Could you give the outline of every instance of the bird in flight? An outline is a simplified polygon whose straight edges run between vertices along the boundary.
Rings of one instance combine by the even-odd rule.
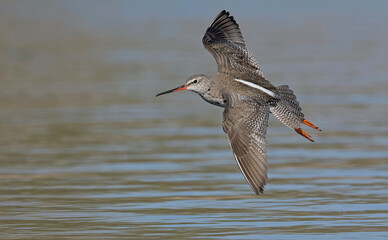
[[[266,143],[265,137],[270,112],[285,125],[304,137],[313,142],[312,137],[301,128],[301,123],[319,131],[321,130],[305,118],[301,108],[292,90],[287,85],[275,86],[265,78],[259,65],[247,48],[239,26],[229,12],[223,10],[216,17],[206,31],[202,39],[203,45],[214,57],[218,66],[218,72],[213,77],[202,74],[194,75],[188,78],[185,84],[173,89],[157,94],[156,96],[183,90],[189,90],[197,93],[207,102],[224,108],[222,128],[228,137],[230,145],[238,165],[246,180],[257,195],[263,194],[267,178],[267,168]]]

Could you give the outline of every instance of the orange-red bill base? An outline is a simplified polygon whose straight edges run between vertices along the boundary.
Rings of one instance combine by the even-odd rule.
[[[163,92],[160,93],[155,96],[158,97],[158,96],[174,92],[184,90],[188,89],[187,88],[187,86],[183,85],[181,86],[180,86],[176,88]]]

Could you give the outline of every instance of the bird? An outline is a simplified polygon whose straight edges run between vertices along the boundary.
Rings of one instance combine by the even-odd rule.
[[[222,127],[228,138],[230,146],[239,167],[249,185],[257,195],[262,195],[268,178],[267,173],[268,168],[266,144],[266,134],[270,112],[282,123],[310,141],[314,142],[310,135],[301,128],[301,123],[316,130],[321,131],[317,126],[305,119],[295,95],[288,85],[281,85],[276,87],[264,77],[262,70],[255,58],[247,49],[239,26],[229,12],[223,9],[215,18],[206,31],[202,39],[203,45],[213,56],[216,61],[218,70],[216,74],[212,76],[198,74],[190,76],[183,85],[170,90],[159,93],[156,97],[170,93],[185,90],[193,91],[198,94],[208,103],[224,108]]]

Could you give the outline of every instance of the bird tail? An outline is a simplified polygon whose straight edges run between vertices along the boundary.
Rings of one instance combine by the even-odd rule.
[[[305,119],[298,101],[297,101],[296,97],[291,89],[289,89],[288,85],[282,85],[277,87],[278,93],[281,99],[277,103],[277,105],[270,108],[271,112],[285,125],[290,128],[295,130],[299,134],[311,141],[314,142],[309,134],[304,131],[300,126],[302,123],[306,125],[319,131],[321,131],[319,128],[309,121]]]

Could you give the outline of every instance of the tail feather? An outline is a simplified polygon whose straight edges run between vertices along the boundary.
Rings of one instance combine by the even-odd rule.
[[[280,100],[276,106],[270,108],[271,112],[285,125],[292,129],[299,128],[304,118],[304,115],[298,101],[297,102],[296,97],[291,89],[287,85],[277,86],[278,93],[280,96]]]
[[[291,105],[290,111],[291,110],[297,113],[297,112],[301,112],[301,106],[300,108],[299,103],[296,99],[296,97],[295,95],[291,89],[289,89],[288,85],[281,85],[283,86],[278,86],[277,89],[278,90],[281,97],[287,104]]]
[[[298,101],[297,101],[296,97],[291,89],[287,85],[277,86],[278,93],[281,99],[277,102],[276,106],[272,106],[270,109],[273,114],[285,125],[290,128],[294,130],[301,135],[312,141],[311,136],[301,129],[300,125],[302,123],[317,130],[321,131],[320,129],[309,121],[305,119]]]

